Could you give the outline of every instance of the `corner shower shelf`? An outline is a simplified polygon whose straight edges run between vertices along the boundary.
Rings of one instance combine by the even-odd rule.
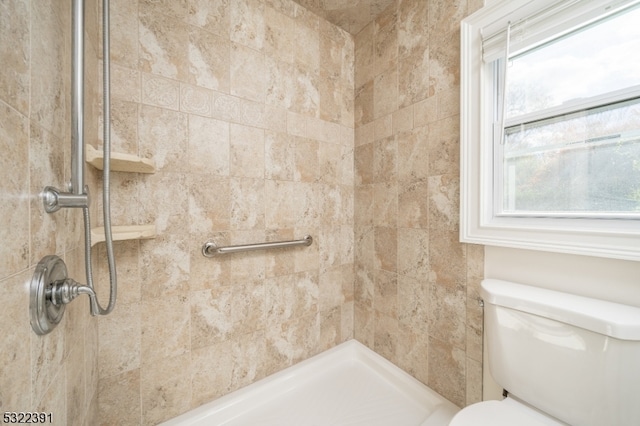
[[[149,159],[142,158],[135,155],[123,153],[111,152],[111,158],[110,163],[112,171],[143,173],[155,173],[156,170],[154,161]],[[104,158],[103,151],[95,149],[92,145],[87,144],[85,149],[86,155],[86,162],[99,170],[103,170],[103,162]]]
[[[116,226],[112,226],[112,233],[113,241],[135,240],[146,239],[152,239],[156,237],[156,230],[155,223],[151,225],[136,225]],[[93,247],[96,243],[105,242],[105,236],[104,227],[91,228],[91,241]]]

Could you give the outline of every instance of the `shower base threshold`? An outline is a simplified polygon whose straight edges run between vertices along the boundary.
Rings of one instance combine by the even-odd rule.
[[[351,340],[336,347],[239,390],[199,407],[162,424],[166,426],[201,426],[208,425],[243,426],[356,426],[446,426],[459,408],[382,357],[356,341]]]

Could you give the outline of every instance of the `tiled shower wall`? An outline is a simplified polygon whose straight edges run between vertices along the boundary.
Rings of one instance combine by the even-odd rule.
[[[69,177],[69,122],[70,2],[9,0],[0,4],[1,63],[11,65],[0,68],[0,136],[3,146],[2,212],[4,235],[1,283],[8,301],[1,315],[0,403],[3,410],[53,411],[57,424],[155,424],[355,336],[459,405],[480,399],[481,319],[475,298],[482,273],[482,248],[458,244],[458,22],[480,2],[397,1],[354,39],[288,0],[252,0],[112,1],[112,135],[115,150],[153,158],[159,169],[154,175],[112,173],[112,204],[114,225],[155,223],[159,235],[155,239],[115,243],[120,284],[117,311],[99,321],[89,316],[86,302],[71,303],[60,328],[42,339],[30,332],[25,287],[39,258],[52,252],[64,256],[73,277],[83,278],[80,212],[43,213],[37,195],[44,185],[62,186]],[[228,244],[299,238],[308,233],[316,239],[312,247],[205,259],[200,253],[201,244],[209,239]],[[87,70],[89,133],[97,139],[97,22],[96,6],[88,7],[89,22]],[[102,300],[107,303],[107,276],[102,258],[96,268]],[[94,196],[94,220],[99,223],[99,196]],[[100,244],[93,253],[105,255]]]
[[[30,326],[28,285],[37,264],[43,256],[56,254],[65,260],[71,278],[84,282],[81,211],[68,209],[47,215],[38,195],[47,184],[63,189],[70,178],[70,144],[71,122],[70,100],[71,50],[71,1],[8,0],[0,2],[0,140],[0,216],[2,233],[0,247],[0,288],[2,295],[0,318],[0,412],[38,412],[51,413],[54,425],[94,425],[97,411],[97,320],[90,318],[87,300],[77,301],[67,307],[63,320],[53,332],[45,336],[36,336]],[[88,113],[96,111],[97,73],[87,71],[86,102]],[[88,53],[87,69],[97,70],[95,27],[89,31],[86,43]],[[86,122],[87,134],[97,134],[97,118]],[[98,13],[87,3],[87,18],[95,22]],[[95,194],[95,181],[90,174],[87,179]]]
[[[112,109],[114,150],[153,159],[158,169],[155,174],[112,173],[113,224],[156,224],[156,239],[117,243],[120,290],[117,311],[99,320],[99,416],[101,424],[155,424],[246,385],[353,337],[353,161],[353,81],[354,47],[352,37],[289,0],[192,0],[186,1],[112,0]],[[309,247],[237,254],[218,258],[203,258],[201,244],[210,239],[225,245],[301,238],[306,234],[313,235],[314,243]],[[108,293],[104,279],[101,294]]]
[[[355,272],[355,337],[392,361],[461,407],[481,399],[482,351],[482,317],[478,301],[478,286],[483,274],[483,250],[481,246],[465,245],[458,242],[459,220],[459,24],[461,19],[481,5],[481,1],[397,0],[355,37]]]

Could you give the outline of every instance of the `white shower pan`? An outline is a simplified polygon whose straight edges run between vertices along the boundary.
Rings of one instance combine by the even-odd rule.
[[[318,355],[239,390],[161,424],[165,426],[330,426],[446,426],[459,408],[388,361],[355,340],[351,340]]]

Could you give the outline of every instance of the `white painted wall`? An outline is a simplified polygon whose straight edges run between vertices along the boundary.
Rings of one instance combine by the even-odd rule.
[[[485,278],[499,279],[571,293],[640,307],[640,262],[574,255],[486,246],[485,251]],[[502,390],[492,379],[488,368],[484,368],[483,399],[502,399]],[[486,350],[484,366],[490,365],[486,361]]]

